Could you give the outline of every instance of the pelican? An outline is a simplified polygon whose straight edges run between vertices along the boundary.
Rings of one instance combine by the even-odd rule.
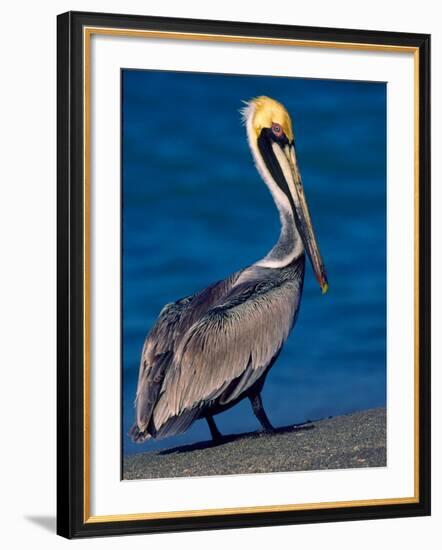
[[[246,398],[250,400],[253,411],[265,432],[274,432],[263,406],[261,393],[267,374],[275,362],[297,319],[303,287],[306,253],[309,258],[323,294],[328,290],[327,276],[314,233],[298,165],[291,119],[285,107],[277,101],[263,95],[248,101],[242,111],[249,146],[258,172],[269,189],[280,215],[281,227],[279,239],[267,255],[255,263],[196,293],[165,306],[147,337],[142,350],[135,401],[135,422],[129,433],[134,441],[142,442],[150,438],[159,439],[185,432],[197,419],[206,418],[214,442],[223,438],[212,418]]]

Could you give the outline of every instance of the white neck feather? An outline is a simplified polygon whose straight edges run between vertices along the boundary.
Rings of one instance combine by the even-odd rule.
[[[281,231],[279,239],[275,245],[264,258],[254,264],[258,266],[272,268],[280,268],[285,267],[304,252],[304,247],[295,224],[294,218],[291,206],[287,197],[273,179],[264,162],[259,151],[252,125],[254,105],[250,104],[243,110],[243,114],[246,125],[249,146],[253,156],[257,170],[268,187],[271,193],[280,215],[281,225]]]

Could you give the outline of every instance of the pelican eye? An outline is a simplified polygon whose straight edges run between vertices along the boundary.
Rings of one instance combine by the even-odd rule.
[[[283,131],[281,125],[280,125],[276,123],[272,123],[272,128],[271,128],[274,135],[279,138],[283,136]]]

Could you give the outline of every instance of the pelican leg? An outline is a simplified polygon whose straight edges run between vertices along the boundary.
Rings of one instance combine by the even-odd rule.
[[[220,441],[223,437],[219,430],[218,429],[212,415],[207,415],[206,418],[210,431],[213,441],[216,442]]]
[[[253,395],[249,398],[251,402],[254,414],[257,418],[261,424],[265,432],[274,433],[275,429],[270,422],[268,418],[264,409],[260,393]]]

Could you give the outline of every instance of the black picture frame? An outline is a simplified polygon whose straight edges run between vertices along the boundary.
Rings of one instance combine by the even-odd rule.
[[[57,175],[58,185],[57,208],[57,290],[58,312],[57,322],[58,362],[57,385],[57,533],[68,538],[209,529],[237,528],[287,524],[418,516],[430,515],[430,36],[426,34],[403,33],[277,25],[77,12],[68,12],[57,17]],[[92,521],[86,515],[85,472],[85,424],[84,404],[87,399],[84,372],[84,289],[85,218],[83,188],[84,168],[84,32],[85,27],[99,27],[237,36],[353,44],[396,46],[414,48],[419,61],[418,90],[419,139],[418,144],[419,218],[418,233],[419,255],[418,261],[419,285],[418,293],[419,333],[418,426],[419,432],[418,465],[418,497],[415,502],[406,503],[337,507],[315,509],[202,515],[194,517],[164,517],[145,519]]]

